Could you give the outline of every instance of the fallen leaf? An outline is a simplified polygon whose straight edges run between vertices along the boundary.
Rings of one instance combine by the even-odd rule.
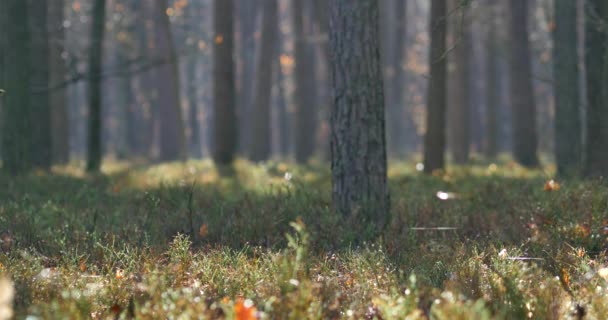
[[[547,181],[544,186],[544,190],[548,192],[554,191],[558,191],[561,187],[561,185],[557,182],[555,180],[551,179],[552,180]]]
[[[244,300],[245,299],[239,298],[234,307],[235,315],[235,320],[253,320],[257,319],[257,310],[254,305],[252,301],[248,299]]]
[[[208,235],[208,225],[203,223],[199,229],[199,235],[204,238],[205,237]]]

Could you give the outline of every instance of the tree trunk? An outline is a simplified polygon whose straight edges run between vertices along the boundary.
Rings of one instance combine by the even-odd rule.
[[[575,174],[580,170],[582,149],[581,144],[582,140],[581,135],[579,80],[579,59],[577,49],[578,40],[577,31],[577,5],[575,0],[555,0],[555,16],[556,28],[554,32],[554,47],[553,51],[554,59],[554,76],[555,86],[554,90],[555,98],[555,151],[558,174],[563,175]]]
[[[31,62],[30,95],[31,128],[33,139],[31,145],[31,150],[33,165],[42,169],[49,169],[52,163],[51,142],[51,118],[49,94],[49,42],[47,20],[48,9],[46,0],[29,0],[28,4],[29,8],[32,47],[30,53]]]
[[[190,60],[187,66],[187,70],[188,86],[187,91],[189,110],[188,120],[190,124],[190,135],[189,148],[194,158],[202,158],[202,148],[201,139],[200,120],[199,116],[200,110],[197,95],[198,86],[197,81],[198,59],[198,55],[194,55],[188,60]]]
[[[446,110],[447,76],[447,72],[445,54],[446,54],[447,10],[447,5],[446,0],[432,0],[431,5],[430,29],[431,41],[429,54],[430,78],[428,86],[427,99],[426,133],[424,140],[424,173],[431,173],[435,170],[444,169],[445,163],[445,127],[446,121],[445,114]]]
[[[489,28],[486,34],[486,44],[487,48],[486,61],[486,95],[485,130],[485,145],[484,150],[485,156],[489,159],[495,159],[498,153],[498,142],[499,128],[498,117],[500,101],[499,93],[500,89],[498,57],[499,52],[498,47],[497,34],[497,24],[494,20],[496,16],[495,4],[491,3],[489,8],[491,19],[490,17]]]
[[[56,87],[65,81],[67,72],[66,60],[61,56],[65,50],[65,41],[66,41],[64,24],[64,6],[65,4],[63,0],[54,0],[48,7],[50,33],[49,36],[51,42],[49,55],[50,63],[49,69],[50,75],[49,83],[51,88]],[[53,162],[59,164],[65,164],[69,162],[70,151],[69,144],[69,119],[67,105],[66,88],[55,89],[50,92],[50,99],[52,138],[52,154]]]
[[[256,29],[259,3],[267,1],[249,0],[243,1],[236,1],[235,5],[238,18],[237,23],[239,35],[236,48],[238,51],[236,87],[237,91],[236,109],[239,126],[238,147],[239,153],[246,154],[251,143],[252,143],[250,135],[252,122],[252,112],[255,86],[254,82],[256,61],[255,57],[256,47]]]
[[[513,154],[516,161],[527,167],[535,167],[539,165],[537,154],[536,109],[532,80],[532,70],[530,52],[530,46],[528,36],[528,0],[510,0],[511,30],[511,47],[510,66],[511,72],[510,84],[513,118]]]
[[[159,156],[161,161],[171,161],[180,160],[185,161],[187,157],[187,152],[184,125],[180,95],[179,70],[178,58],[175,50],[169,17],[166,12],[168,5],[168,0],[157,0],[157,13],[156,17],[158,25],[158,29],[156,31],[158,51],[164,63],[158,68],[159,79],[163,79],[162,83],[158,89],[159,94],[160,150]]]
[[[275,61],[276,45],[277,35],[278,5],[276,0],[265,0],[263,4],[263,17],[262,36],[259,54],[257,56],[257,68],[255,97],[252,116],[253,121],[251,134],[252,140],[250,157],[252,161],[263,161],[269,159],[271,151],[271,129],[270,122],[271,114],[270,110],[271,102],[273,66]]]
[[[3,169],[13,175],[21,174],[30,169],[32,165],[31,148],[32,139],[30,105],[30,36],[27,1],[19,0],[8,0],[3,2],[6,8],[5,39],[6,47],[4,48],[5,60],[4,70],[5,86],[4,108],[2,116],[3,123],[2,128],[2,157]]]
[[[233,160],[236,148],[237,140],[237,122],[235,111],[235,102],[234,98],[235,94],[234,72],[233,49],[233,10],[234,8],[232,0],[214,0],[214,28],[215,32],[213,56],[214,62],[213,77],[214,75],[214,86],[213,93],[214,97],[213,146],[213,158],[216,164],[225,165],[231,164]]]
[[[387,140],[389,147],[387,148],[395,153],[399,157],[404,155],[406,139],[405,132],[405,128],[411,120],[406,117],[404,103],[405,79],[405,71],[403,67],[405,55],[405,44],[407,36],[407,0],[394,0],[393,30],[392,35],[393,35],[392,54],[389,62],[394,73],[392,82],[386,84],[388,96],[387,110],[388,118],[388,135]],[[390,91],[387,87],[391,87]]]
[[[106,5],[105,0],[95,0],[93,7],[93,12],[91,32],[91,44],[89,56],[89,114],[87,172],[95,172],[100,170],[102,159],[102,137],[101,133],[102,127],[102,112],[101,108],[102,96],[102,77],[103,45],[105,25]]]
[[[472,43],[471,17],[468,13],[469,9],[467,5],[460,4],[460,1],[453,1],[455,13],[451,25],[452,40],[456,43],[452,53],[452,66],[450,69],[451,75],[449,80],[453,80],[448,85],[450,97],[449,115],[450,113],[448,128],[450,129],[451,145],[451,149],[453,160],[456,164],[464,164],[469,161],[469,156],[471,140],[471,106],[472,102],[471,95],[472,86],[471,71],[471,60],[473,52]]]
[[[585,166],[585,175],[590,177],[597,176],[608,177],[608,132],[608,68],[608,36],[606,32],[606,22],[608,18],[608,3],[603,0],[589,0],[587,4],[586,33],[586,71],[588,108],[587,113],[587,140]]]
[[[311,53],[306,37],[304,1],[293,1],[292,4],[295,42],[294,47],[295,69],[294,68],[295,78],[294,98],[295,106],[295,158],[297,163],[305,163],[312,157],[315,148],[316,126],[317,117],[316,94],[316,89],[314,83],[311,83],[311,79],[315,79],[316,75],[314,67],[314,57]]]
[[[331,113],[331,157],[333,201],[336,209],[345,215],[361,216],[363,222],[373,222],[381,229],[389,223],[389,196],[387,182],[387,170],[382,69],[380,58],[379,27],[379,11],[378,2],[373,0],[330,0],[330,50],[334,107]]]

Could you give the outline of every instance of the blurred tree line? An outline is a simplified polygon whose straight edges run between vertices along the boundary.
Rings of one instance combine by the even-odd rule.
[[[13,175],[82,158],[88,171],[98,171],[104,158],[156,161],[170,161],[209,157],[219,164],[230,164],[237,155],[256,162],[276,158],[288,158],[304,164],[315,158],[341,166],[335,162],[349,127],[355,128],[351,138],[374,137],[376,124],[384,140],[376,146],[367,145],[360,156],[371,157],[377,146],[387,158],[400,159],[423,154],[425,173],[445,168],[446,153],[455,164],[466,164],[479,154],[491,159],[507,151],[523,166],[538,167],[540,154],[554,154],[559,174],[595,176],[608,174],[608,113],[606,65],[608,4],[601,0],[357,0],[349,4],[339,0],[53,0],[0,0],[0,34],[1,142],[2,168]],[[338,126],[339,98],[350,97],[343,116],[356,117],[357,94],[349,90],[366,90],[363,104],[380,106],[382,116],[366,117],[378,109],[361,109],[360,118]],[[356,73],[376,57],[373,53],[363,60],[364,49],[378,50],[381,90],[374,94],[373,71]],[[353,81],[341,82],[339,66],[351,66]],[[346,28],[350,16],[340,10],[363,15]],[[353,46],[357,37],[367,37],[365,45]],[[373,34],[358,33],[360,28],[375,30]],[[342,94],[337,94],[343,84],[352,84]]]

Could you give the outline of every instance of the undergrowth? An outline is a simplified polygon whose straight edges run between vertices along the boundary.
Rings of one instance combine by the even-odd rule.
[[[104,168],[105,175],[87,176],[72,167],[56,168],[53,174],[37,173],[15,179],[0,175],[0,229],[1,234],[0,275],[11,279],[16,292],[13,307],[17,318],[40,319],[257,319],[552,319],[575,318],[604,319],[608,314],[608,213],[608,189],[605,181],[559,181],[549,185],[551,171],[527,170],[507,161],[494,164],[480,161],[470,168],[453,167],[428,177],[418,173],[412,163],[395,163],[389,171],[393,218],[387,230],[378,233],[360,216],[343,218],[331,208],[330,171],[321,165],[299,166],[275,161],[255,166],[239,160],[229,176],[222,176],[209,162],[202,161],[142,167],[116,164]]]

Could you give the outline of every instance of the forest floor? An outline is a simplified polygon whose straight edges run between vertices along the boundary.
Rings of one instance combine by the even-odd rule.
[[[604,181],[551,181],[550,170],[526,170],[506,160],[494,164],[478,161],[470,168],[450,167],[447,172],[426,177],[415,170],[415,163],[395,163],[389,171],[392,203],[392,222],[386,231],[379,235],[360,217],[343,218],[330,209],[330,171],[322,166],[299,167],[288,163],[273,162],[255,166],[239,160],[231,178],[222,178],[208,161],[142,167],[114,164],[105,167],[105,175],[87,176],[72,167],[56,169],[53,174],[37,173],[16,179],[0,176],[0,227],[1,237],[0,276],[11,278],[15,291],[14,308],[17,318],[38,319],[296,319],[551,319],[574,318],[605,319],[608,314],[608,183]],[[7,288],[6,281],[0,281],[0,305]]]

